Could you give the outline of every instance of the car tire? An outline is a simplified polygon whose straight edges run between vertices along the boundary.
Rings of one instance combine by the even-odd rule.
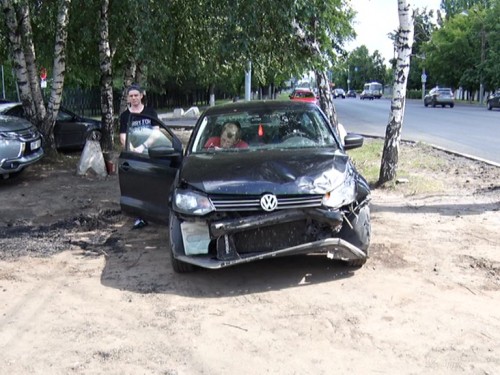
[[[424,102],[424,106],[427,107],[428,107],[428,103]]]
[[[350,222],[352,226],[344,225],[339,233],[341,238],[347,241],[360,249],[368,256],[368,248],[370,244],[371,233],[370,210],[369,206],[366,205],[360,209],[358,213],[347,215],[347,218]],[[367,262],[367,257],[362,259],[353,259],[341,262],[350,267],[361,267]]]
[[[450,104],[450,108],[454,108],[454,104],[452,104],[454,103]]]
[[[432,107],[435,108],[436,107],[436,103],[432,103]]]
[[[169,217],[169,233],[170,255],[171,263],[173,270],[177,273],[187,273],[192,272],[196,269],[193,265],[177,260],[174,256],[174,254],[184,253],[184,248],[179,220],[174,213],[170,210]]]
[[[488,110],[492,110],[493,107],[492,106],[491,102],[488,102],[487,104],[487,108]]]

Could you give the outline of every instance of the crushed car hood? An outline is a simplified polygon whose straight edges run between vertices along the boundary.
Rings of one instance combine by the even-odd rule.
[[[340,152],[333,149],[296,149],[290,150],[224,152],[218,152],[199,154],[191,154],[185,158],[178,181],[210,194],[259,195],[265,193],[272,193],[277,195],[296,194],[324,194],[341,184],[346,178],[350,178],[351,170],[348,163],[348,157]]]
[[[28,121],[24,119],[15,117],[14,116],[0,115],[0,131],[10,132],[11,131],[17,131],[31,128],[32,124]]]

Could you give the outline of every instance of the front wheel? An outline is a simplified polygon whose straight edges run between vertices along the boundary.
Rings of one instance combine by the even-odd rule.
[[[368,205],[363,206],[357,214],[352,214],[347,215],[347,219],[351,222],[352,228],[346,223],[342,228],[340,232],[340,237],[363,251],[368,257],[368,249],[370,244],[371,232],[370,209]],[[352,259],[343,262],[350,267],[360,267],[366,263],[367,257],[362,259]]]
[[[451,105],[450,103],[450,108],[454,108],[454,103],[452,103]]]
[[[488,102],[487,104],[487,108],[488,110],[492,110],[492,106],[491,102]]]
[[[181,229],[179,220],[174,213],[170,210],[169,217],[169,233],[170,255],[171,263],[173,270],[177,273],[186,273],[194,271],[194,266],[188,263],[183,262],[176,259],[174,254],[184,254],[184,248]]]

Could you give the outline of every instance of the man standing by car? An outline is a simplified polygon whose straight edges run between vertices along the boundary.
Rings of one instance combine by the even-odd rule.
[[[152,117],[158,118],[157,112],[153,108],[145,106],[142,102],[144,95],[143,89],[138,84],[132,84],[127,90],[127,95],[128,107],[120,116],[120,142],[122,147],[126,149],[127,130],[130,121],[130,127],[139,130],[143,128],[147,129],[150,135],[145,141],[139,144],[135,144],[132,140],[129,140],[129,145],[128,150],[134,152],[143,153],[151,144],[154,140],[154,136],[155,132],[150,130],[159,130],[158,126],[153,126],[150,119],[146,118],[132,118],[132,122],[129,117],[133,114],[141,114]]]

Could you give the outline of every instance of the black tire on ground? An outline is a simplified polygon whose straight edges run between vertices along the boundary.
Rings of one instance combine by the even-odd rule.
[[[488,110],[492,110],[492,106],[491,102],[488,102],[487,104],[487,108]]]
[[[454,103],[452,103],[451,105],[450,103],[450,108],[453,108],[454,107]]]
[[[424,106],[427,107],[428,107],[428,103],[424,101]]]
[[[173,270],[177,273],[185,273],[192,272],[196,269],[193,265],[177,260],[174,256],[174,252],[178,254],[179,253],[184,253],[184,247],[183,243],[181,230],[179,221],[173,212],[170,212],[169,217],[169,240],[170,248],[169,248],[171,263]]]
[[[357,217],[352,214],[348,216],[353,228],[347,225],[343,226],[340,232],[340,237],[362,250],[368,257],[368,250],[370,243],[371,233],[370,210],[369,206],[365,205],[357,214]],[[362,259],[355,259],[344,261],[342,262],[351,267],[361,267],[367,262],[367,257]]]
[[[436,107],[436,103],[432,103],[432,107],[435,108]]]

